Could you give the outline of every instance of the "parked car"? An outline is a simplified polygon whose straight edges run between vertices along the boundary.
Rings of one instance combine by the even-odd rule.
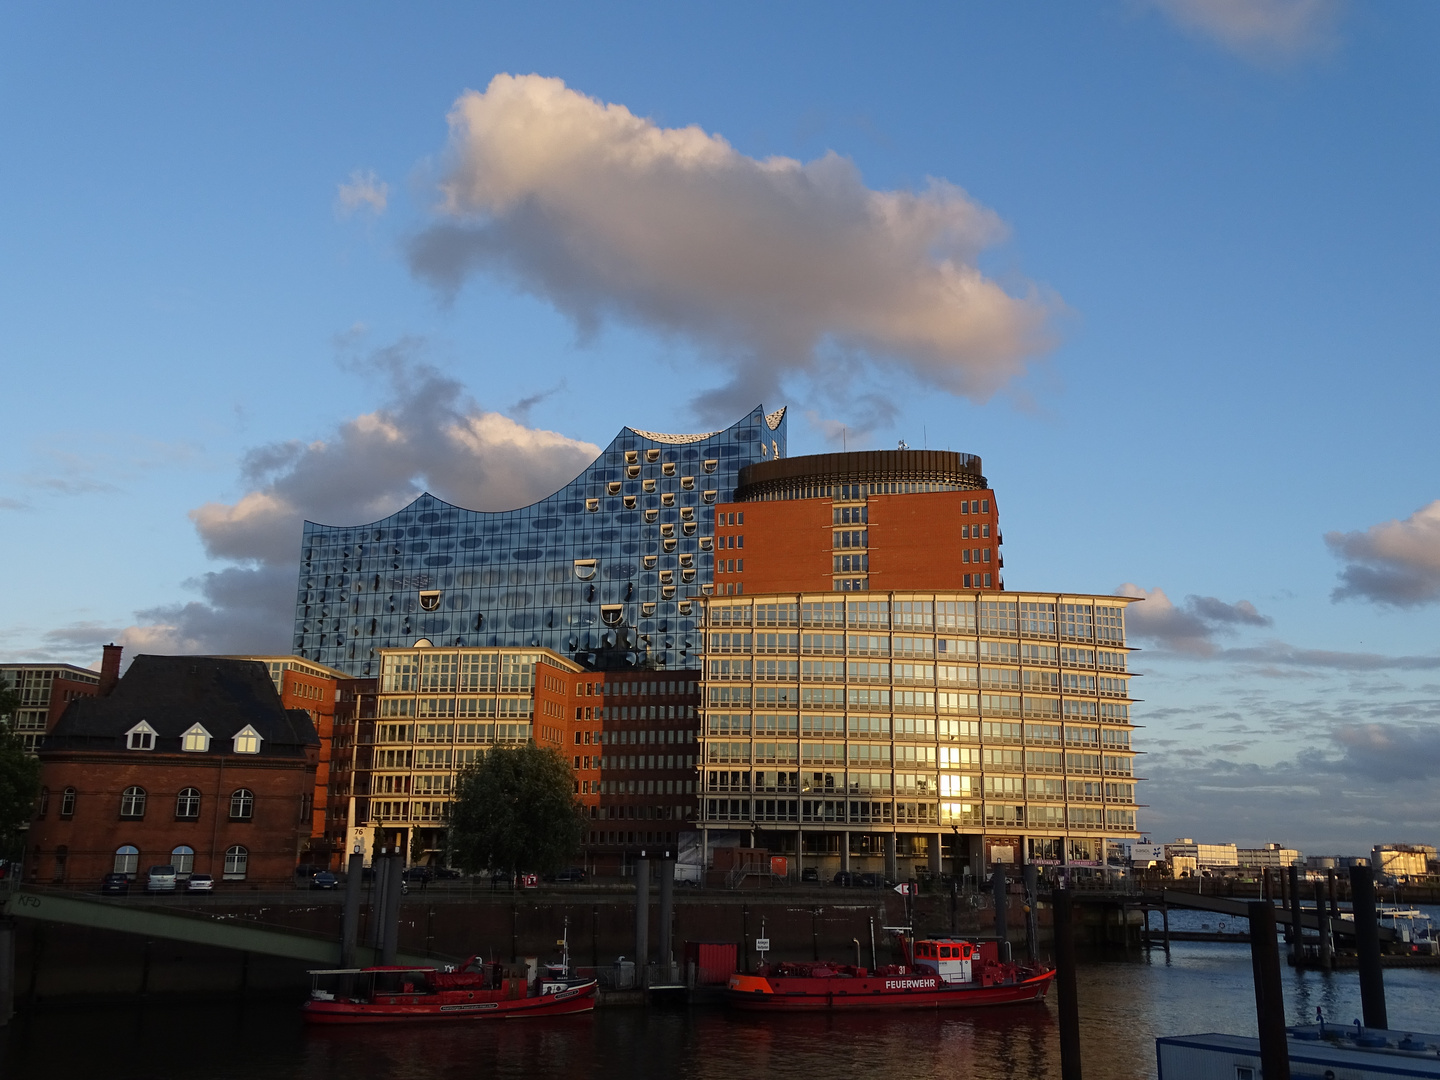
[[[334,890],[338,888],[339,880],[335,873],[323,870],[311,875],[309,889],[316,890]]]
[[[151,866],[147,871],[146,892],[176,892],[177,880],[177,872],[174,865],[167,864]]]
[[[212,892],[214,888],[214,880],[212,875],[208,874],[192,873],[186,884],[186,892]]]
[[[818,869],[815,867],[803,867],[801,874],[801,882],[818,882],[819,878]]]
[[[129,888],[129,877],[123,873],[107,873],[102,879],[100,890],[102,894],[111,895],[127,895]]]
[[[855,876],[854,884],[859,887],[872,888],[879,888],[885,883],[882,875],[871,872],[866,872]]]
[[[435,872],[433,868],[421,864],[404,869],[403,880],[427,883],[435,879]]]
[[[847,887],[854,884],[854,875],[849,871],[841,870],[836,873],[833,879],[833,883],[838,886]]]
[[[579,883],[585,881],[587,875],[583,868],[575,867],[570,867],[561,870],[554,874],[549,880],[555,883]]]
[[[442,867],[436,868],[436,875],[439,880],[459,880],[463,877],[461,869],[451,867]]]

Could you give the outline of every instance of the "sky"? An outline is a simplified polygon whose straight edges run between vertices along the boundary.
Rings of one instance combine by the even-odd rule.
[[[1329,0],[1095,0],[1089,4],[620,4],[7,5],[0,9],[0,376],[7,407],[0,465],[0,658],[94,664],[107,640],[135,652],[286,651],[302,520],[355,524],[393,512],[423,490],[476,510],[522,506],[571,478],[622,427],[711,431],[760,405],[790,407],[791,454],[907,444],[979,453],[1002,515],[1007,587],[1145,596],[1130,609],[1146,834],[1357,853],[1378,842],[1440,841],[1440,497],[1433,412],[1440,384],[1440,5]]]

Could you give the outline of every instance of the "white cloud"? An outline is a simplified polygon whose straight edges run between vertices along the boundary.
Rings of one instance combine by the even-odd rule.
[[[352,171],[348,182],[337,185],[336,210],[342,216],[348,216],[358,211],[363,211],[374,216],[382,215],[388,206],[389,185],[381,180],[373,169]]]
[[[1272,620],[1258,612],[1249,601],[1225,602],[1214,597],[1190,596],[1180,605],[1173,603],[1162,588],[1148,590],[1131,583],[1125,583],[1116,590],[1119,595],[1141,598],[1142,602],[1129,606],[1127,616],[1130,636],[1153,642],[1166,651],[1211,658],[1221,650],[1214,640],[1215,634],[1229,632],[1240,626],[1269,626]]]
[[[437,224],[411,242],[411,266],[417,274],[452,292],[473,271],[483,271],[550,301],[587,333],[611,318],[686,339],[729,367],[730,385],[699,400],[702,412],[724,416],[775,396],[786,375],[855,372],[857,358],[948,392],[983,401],[1023,371],[1027,359],[1049,348],[1048,317],[1058,304],[1032,286],[1013,296],[976,268],[977,255],[1006,236],[1000,218],[948,182],[933,179],[921,192],[871,190],[851,162],[832,153],[807,163],[779,156],[757,161],[699,127],[669,128],[570,90],[557,78],[499,75],[483,93],[466,92],[450,112],[451,137]]]
[[[1341,573],[1342,584],[1334,590],[1333,599],[1362,599],[1394,606],[1415,606],[1440,601],[1440,499],[1422,508],[1403,520],[1392,520],[1375,525],[1362,532],[1333,532],[1326,534],[1325,541],[1334,553],[1347,563]]]
[[[1156,7],[1185,29],[1210,39],[1233,52],[1254,59],[1288,59],[1333,48],[1342,7],[1340,0],[1148,0]]]

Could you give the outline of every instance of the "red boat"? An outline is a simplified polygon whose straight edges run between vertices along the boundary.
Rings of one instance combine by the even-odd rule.
[[[382,967],[313,971],[312,997],[301,1007],[306,1022],[321,1024],[388,1023],[427,1020],[467,1020],[562,1015],[592,1011],[597,993],[597,981],[569,978],[568,964],[555,965],[532,981],[523,967],[483,962],[474,956],[457,968],[417,967]]]
[[[1011,1004],[1043,1000],[1054,978],[1054,968],[1001,961],[997,942],[974,943],[956,938],[930,938],[913,942],[902,936],[907,963],[870,968],[826,963],[782,963],[762,966],[754,975],[734,974],[728,979],[727,1002],[739,1009],[776,1012],[839,1009],[933,1009]]]

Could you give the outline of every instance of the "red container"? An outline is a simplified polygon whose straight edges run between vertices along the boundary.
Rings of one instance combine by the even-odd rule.
[[[733,942],[696,942],[686,941],[684,951],[687,969],[692,962],[696,970],[696,985],[726,985],[730,975],[737,971],[737,945]]]

